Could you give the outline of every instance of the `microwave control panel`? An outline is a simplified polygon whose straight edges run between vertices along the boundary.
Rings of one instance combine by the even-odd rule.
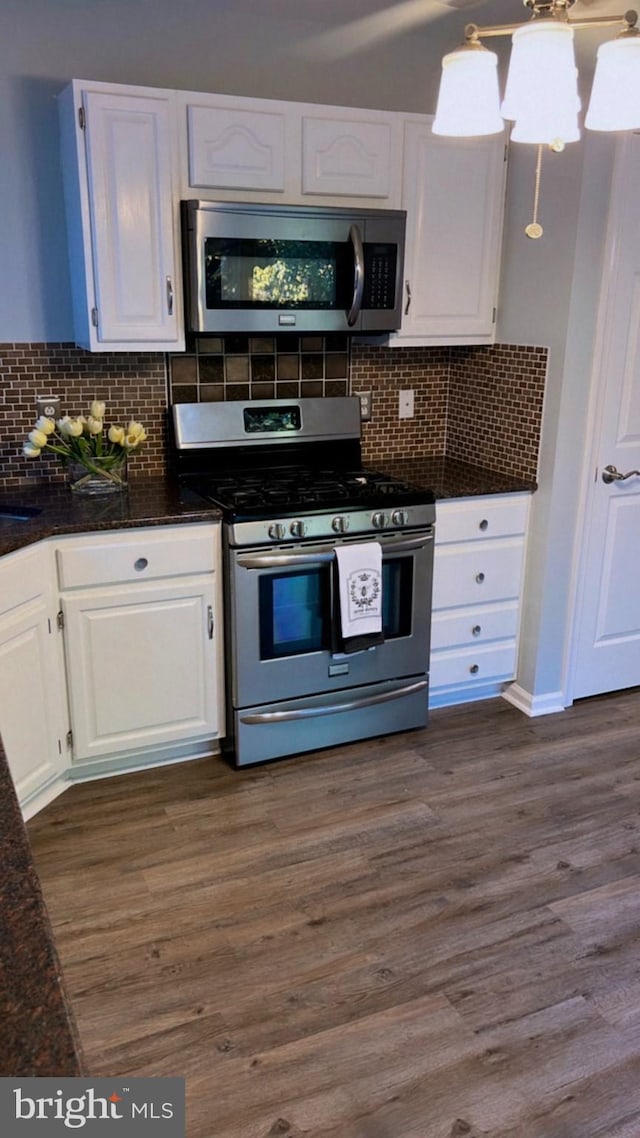
[[[365,272],[365,279],[362,309],[376,309],[391,310],[395,308],[396,275],[397,259],[397,246],[393,244],[386,244],[377,243],[364,245]]]

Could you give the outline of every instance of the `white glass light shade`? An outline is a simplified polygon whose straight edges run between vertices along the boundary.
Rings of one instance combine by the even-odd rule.
[[[501,110],[504,118],[515,120],[516,126],[511,136],[513,140],[544,144],[556,141],[570,142],[579,139],[577,116],[580,106],[573,43],[573,31],[568,25],[552,20],[542,20],[525,25],[513,33],[513,44],[504,100]]]
[[[442,62],[442,73],[435,118],[432,129],[434,134],[457,137],[484,136],[502,132],[505,125],[500,114],[496,54],[481,47],[473,48],[463,47],[445,56]]]
[[[640,35],[606,42],[598,48],[597,61],[589,106],[585,121],[585,127],[601,131],[640,130]]]

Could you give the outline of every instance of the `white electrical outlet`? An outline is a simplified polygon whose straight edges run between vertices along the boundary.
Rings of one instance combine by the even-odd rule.
[[[414,417],[414,390],[401,390],[399,393],[398,415],[400,419]]]
[[[44,416],[48,418],[58,419],[60,416],[61,405],[60,404],[60,397],[51,395],[53,396],[36,396],[36,409],[37,417]]]
[[[368,391],[369,392],[358,392],[358,396],[360,401],[360,409],[361,421],[370,421],[372,417],[372,392]]]

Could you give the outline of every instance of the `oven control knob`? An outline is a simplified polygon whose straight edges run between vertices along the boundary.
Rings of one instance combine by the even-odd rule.
[[[387,522],[387,518],[384,512],[374,512],[371,517],[371,521],[374,528],[380,530],[384,528]]]
[[[392,514],[392,524],[400,526],[408,524],[408,512],[405,510],[395,510]]]
[[[333,518],[332,523],[332,529],[338,533],[343,533],[347,531],[349,527],[349,518],[340,515]]]
[[[290,534],[294,537],[304,537],[307,532],[307,525],[305,521],[301,520],[293,520],[290,525]]]
[[[268,534],[271,539],[276,540],[282,540],[286,535],[286,528],[284,524],[279,522],[272,522],[268,528]]]

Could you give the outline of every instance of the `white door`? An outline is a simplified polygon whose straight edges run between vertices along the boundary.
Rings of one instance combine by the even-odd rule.
[[[576,617],[573,698],[640,685],[640,473],[609,482],[602,480],[608,466],[614,466],[621,475],[640,471],[640,229],[637,216],[638,190],[640,183],[640,137],[632,134],[618,144],[611,205],[606,265],[600,304],[595,380],[598,390],[597,422],[590,476],[594,479],[587,507],[588,524],[585,532]]]

